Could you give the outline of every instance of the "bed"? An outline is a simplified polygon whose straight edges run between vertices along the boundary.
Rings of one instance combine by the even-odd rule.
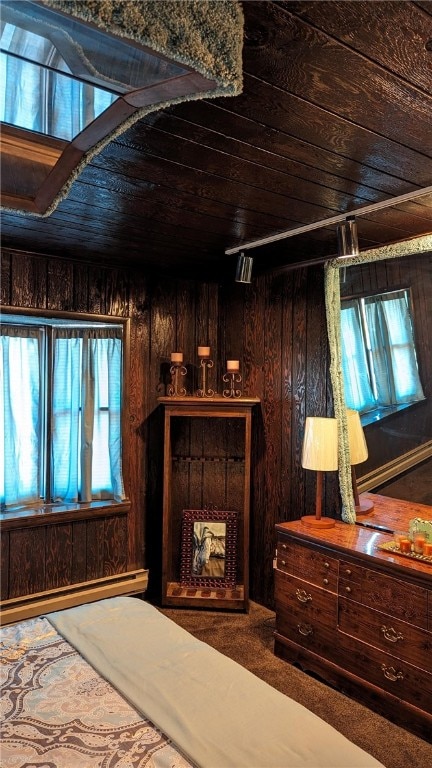
[[[6,626],[1,631],[2,737],[1,768],[142,768],[349,768],[383,768],[382,764],[307,709],[279,692],[227,657],[195,638],[145,601],[134,597],[115,597]]]

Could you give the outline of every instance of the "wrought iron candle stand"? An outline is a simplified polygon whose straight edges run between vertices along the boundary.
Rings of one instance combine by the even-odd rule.
[[[185,366],[181,363],[173,363],[170,368],[171,380],[171,384],[167,388],[167,396],[178,397],[186,396],[186,388],[180,386],[180,376],[186,376],[187,370]]]
[[[213,361],[208,357],[200,357],[201,381],[201,387],[197,390],[196,395],[199,397],[212,397],[216,394],[214,390],[208,387],[207,380],[208,370],[210,370],[214,365]]]
[[[242,377],[239,371],[227,371],[223,376],[223,381],[228,384],[228,388],[223,390],[223,397],[228,398],[240,398],[242,394],[241,389],[235,387],[236,384],[240,384],[242,381]]]

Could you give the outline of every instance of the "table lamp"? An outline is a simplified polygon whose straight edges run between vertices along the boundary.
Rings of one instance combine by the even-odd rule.
[[[368,451],[364,433],[361,423],[359,412],[353,409],[347,409],[347,423],[350,457],[352,484],[355,508],[356,514],[369,514],[374,508],[373,502],[365,499],[361,499],[358,492],[357,482],[355,470],[355,465],[364,462],[368,457]]]
[[[301,520],[304,525],[317,528],[331,528],[336,524],[334,519],[322,516],[322,500],[323,472],[338,470],[338,442],[337,419],[324,417],[306,417],[302,454],[302,466],[307,469],[315,470],[317,472],[316,491],[315,515],[302,516]]]

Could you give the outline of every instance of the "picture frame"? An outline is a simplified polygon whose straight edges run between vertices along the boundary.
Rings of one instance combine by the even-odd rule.
[[[182,519],[180,581],[181,585],[192,587],[223,588],[231,588],[236,586],[237,559],[237,535],[238,515],[237,511],[204,510],[202,510],[183,510]]]

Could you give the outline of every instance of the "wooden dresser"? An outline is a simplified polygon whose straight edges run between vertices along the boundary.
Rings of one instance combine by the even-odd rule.
[[[431,519],[431,508],[374,494],[365,494],[375,501],[375,511],[354,525],[338,522],[330,529],[312,529],[297,521],[277,525],[277,555],[275,575],[276,624],[275,651],[277,655],[314,673],[377,712],[428,740],[432,740],[432,564],[377,549],[377,545],[393,540],[392,534],[368,526],[383,526],[392,530],[408,531],[409,520],[415,517]]]

